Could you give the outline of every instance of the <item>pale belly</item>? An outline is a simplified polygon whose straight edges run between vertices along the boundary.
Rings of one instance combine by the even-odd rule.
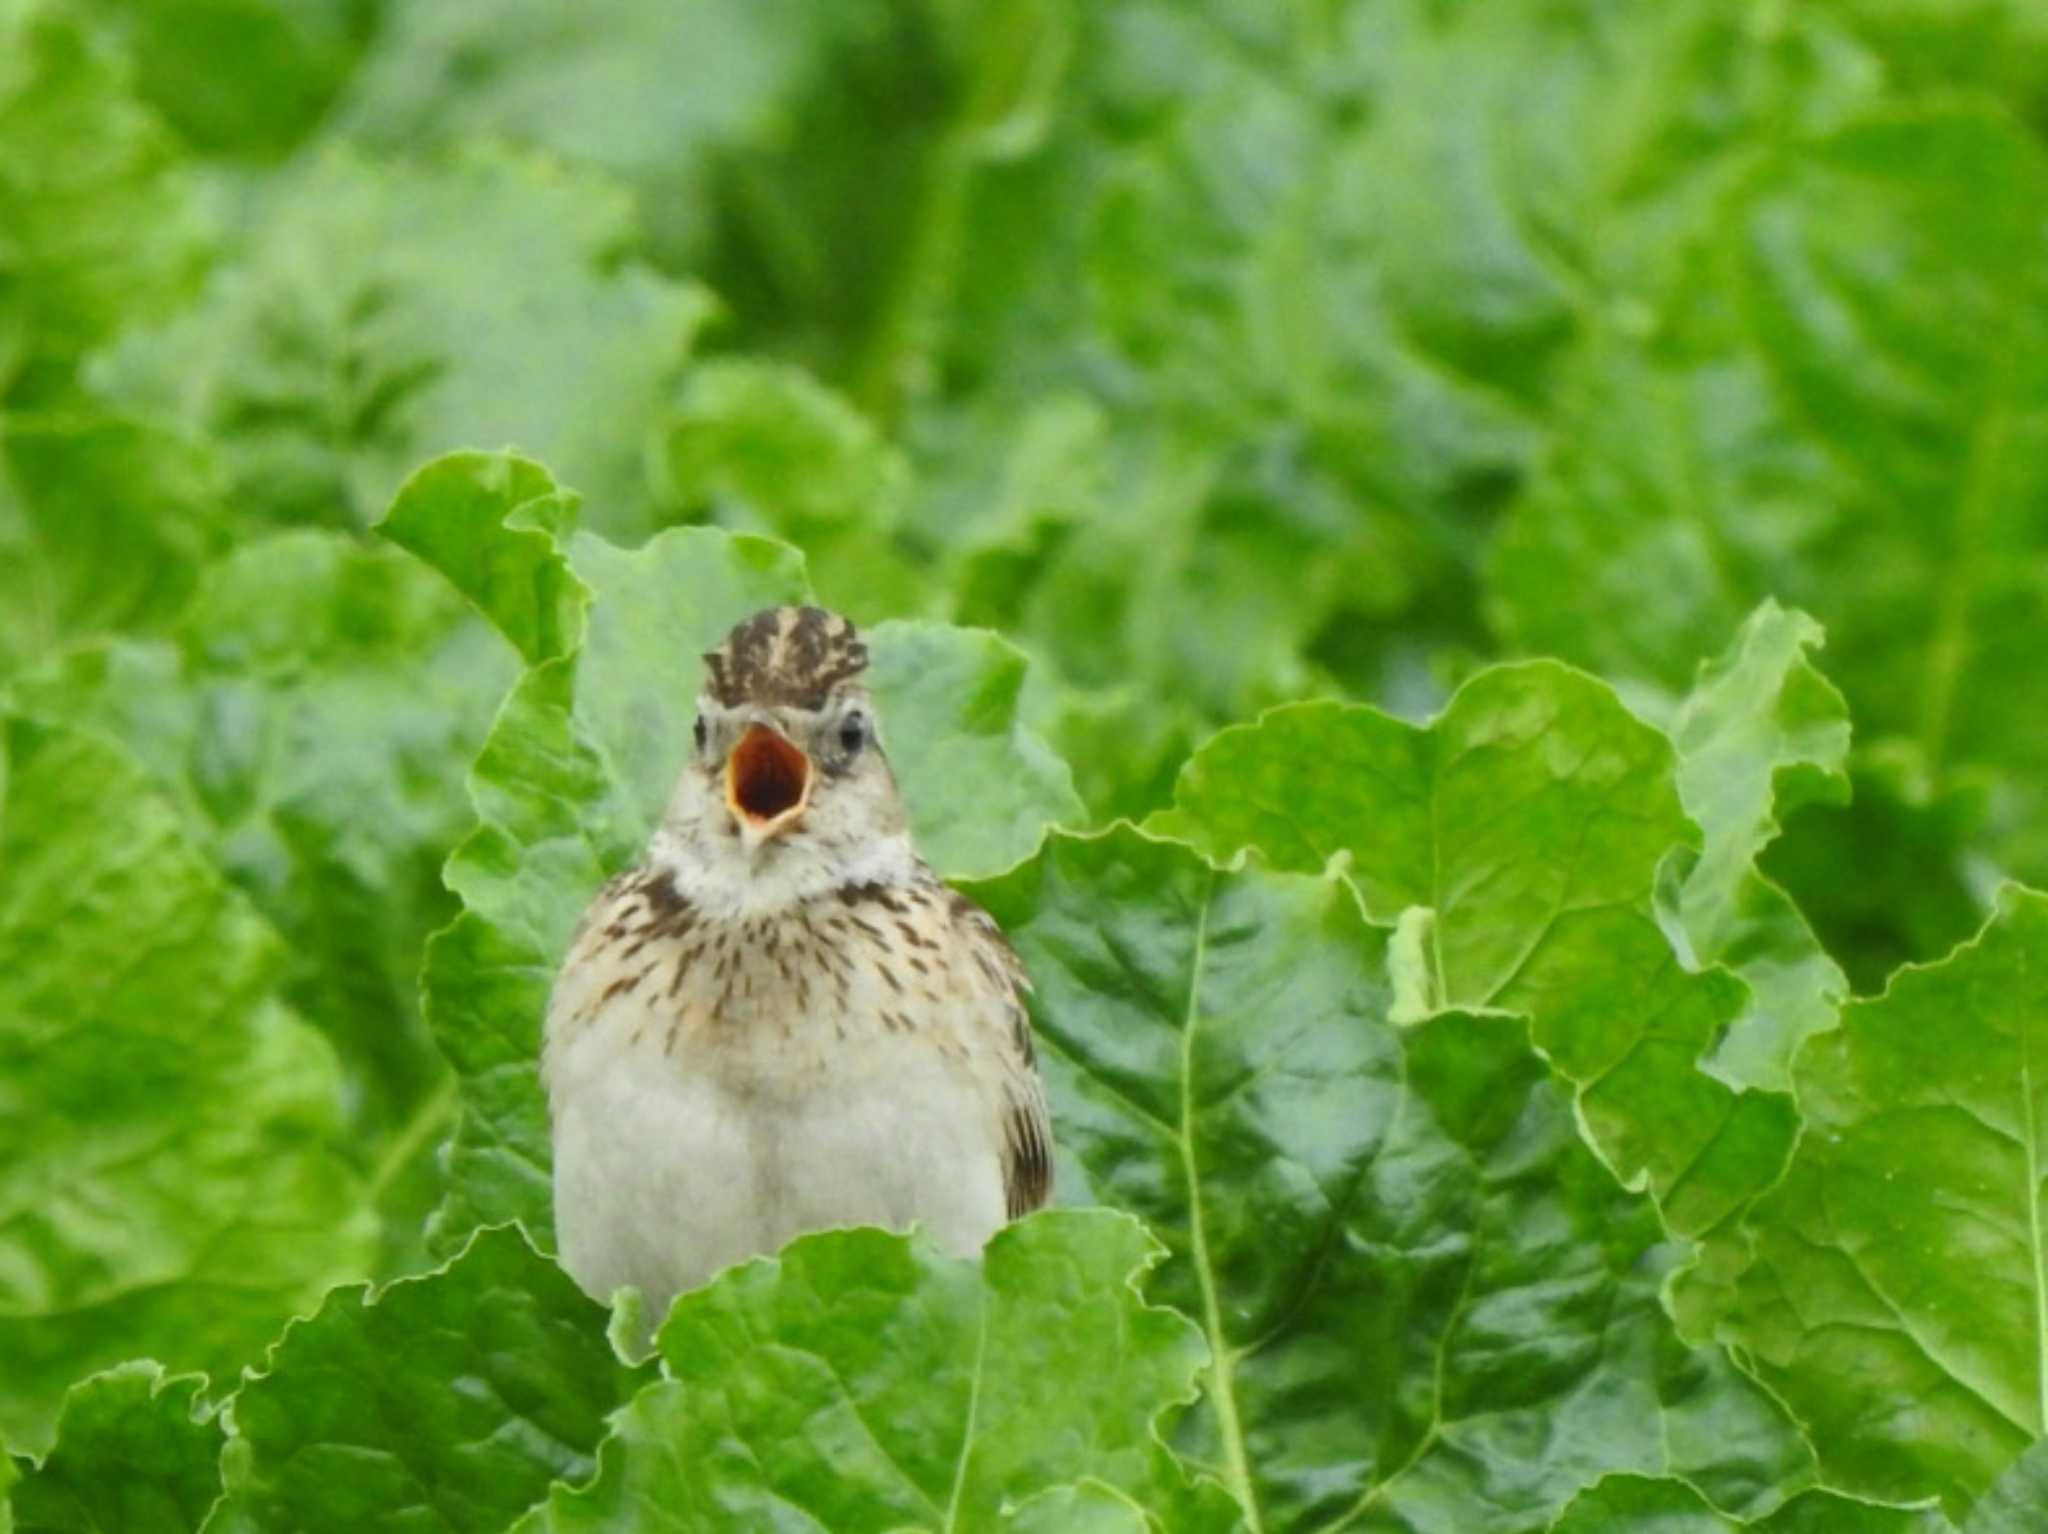
[[[984,1094],[962,1066],[924,1039],[869,1035],[857,1049],[835,1050],[798,1071],[780,1070],[772,1092],[750,1070],[723,1069],[724,1061],[676,1059],[650,1047],[619,1049],[600,1025],[567,1040],[551,1066],[557,1232],[562,1263],[586,1291],[603,1300],[622,1284],[639,1288],[656,1323],[675,1293],[700,1285],[728,1265],[775,1252],[797,1234],[838,1227],[874,1224],[899,1231],[917,1223],[948,1251],[972,1255],[1004,1223],[1005,1199],[994,1120]]]

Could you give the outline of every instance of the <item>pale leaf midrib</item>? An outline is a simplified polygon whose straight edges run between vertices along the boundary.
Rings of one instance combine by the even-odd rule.
[[[1207,1243],[1199,1172],[1194,1149],[1194,1045],[1207,943],[1208,923],[1215,895],[1216,872],[1207,873],[1196,929],[1185,1015],[1182,1028],[1180,1149],[1188,1191],[1191,1256],[1202,1292],[1204,1328],[1211,1353],[1212,1399],[1223,1441],[1230,1488],[1243,1508],[1247,1529],[1253,1534],[1264,1534],[1234,1392],[1234,1356],[1224,1335],[1218,1291]]]

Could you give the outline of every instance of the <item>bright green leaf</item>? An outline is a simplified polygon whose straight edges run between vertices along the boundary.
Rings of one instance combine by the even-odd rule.
[[[1036,982],[1033,1008],[1069,1199],[1092,1197],[1142,1216],[1171,1249],[1149,1292],[1201,1321],[1215,1359],[1204,1400],[1176,1440],[1177,1449],[1240,1496],[1257,1531],[1412,1530],[1467,1534],[1540,1528],[1591,1475],[1622,1469],[1682,1472],[1733,1511],[1768,1507],[1809,1478],[1807,1455],[1781,1411],[1714,1351],[1683,1347],[1656,1298],[1673,1259],[1648,1202],[1619,1188],[1578,1137],[1571,1104],[1516,1019],[1445,1012],[1406,1028],[1391,1023],[1385,933],[1367,923],[1344,882],[1258,870],[1218,871],[1186,848],[1122,829],[1089,839],[1055,836],[1034,862],[974,890],[1014,940]]]
[[[693,369],[668,427],[662,460],[663,499],[733,530],[781,538],[803,548],[820,600],[860,624],[926,606],[927,581],[897,535],[910,488],[905,458],[852,406],[796,369],[722,358]]]
[[[1493,668],[1470,681],[1426,729],[1363,706],[1323,703],[1287,707],[1220,734],[1190,760],[1163,828],[1222,858],[1248,844],[1280,868],[1314,871],[1339,858],[1375,920],[1390,926],[1413,907],[1430,911],[1427,952],[1437,1006],[1518,1011],[1533,1019],[1535,1042],[1580,1089],[1579,1106],[1596,1145],[1625,1181],[1648,1184],[1675,1232],[1707,1237],[1777,1177],[1797,1127],[1784,1095],[1735,1089],[1697,1067],[1741,1010],[1742,988],[1723,974],[1686,971],[1658,926],[1651,902],[1659,862],[1697,837],[1681,810],[1669,742],[1629,714],[1605,685],[1552,663]]]
[[[507,454],[457,453],[432,461],[404,484],[378,531],[442,573],[499,629],[529,665],[572,651],[580,643],[586,595],[560,558],[560,545],[574,529],[581,498],[559,489],[542,466]]]
[[[356,64],[380,17],[376,0],[87,0],[84,8],[119,34],[136,77],[136,89],[195,149],[210,154],[258,158],[282,156],[315,128]]]
[[[286,939],[282,995],[331,1039],[345,1075],[349,1150],[387,1227],[380,1275],[416,1266],[424,1213],[439,1196],[432,1156],[452,1119],[452,1082],[419,1012],[418,979],[426,939],[454,913],[440,867],[471,821],[461,781],[515,668],[494,636],[438,578],[395,550],[366,549],[352,539],[308,530],[249,542],[210,570],[172,644],[118,644],[80,649],[19,683],[16,706],[37,718],[89,726],[122,740],[181,811],[187,834]]]
[[[552,1481],[588,1479],[608,1417],[628,1397],[634,1377],[618,1362],[606,1338],[604,1313],[516,1230],[481,1231],[444,1269],[397,1283],[375,1294],[354,1287],[331,1294],[316,1316],[293,1325],[272,1350],[264,1373],[245,1383],[234,1398],[230,1496],[209,1534],[353,1534],[368,1528],[423,1527],[451,1534],[496,1534],[543,1497]]]
[[[99,634],[160,632],[179,616],[197,584],[202,562],[224,542],[228,531],[217,470],[209,456],[158,430],[127,421],[95,417],[0,414],[0,680],[42,658],[65,642]]]
[[[273,186],[239,259],[176,321],[126,339],[92,375],[102,393],[216,439],[232,469],[238,505],[253,517],[361,526],[381,514],[403,477],[424,458],[454,449],[514,447],[543,457],[589,498],[599,520],[616,530],[645,531],[649,514],[643,457],[667,391],[709,306],[701,290],[667,281],[627,259],[634,234],[630,202],[607,181],[500,151],[477,150],[430,166],[380,166],[340,150],[325,154]]]
[[[168,1376],[154,1363],[126,1363],[82,1381],[68,1392],[59,1418],[56,1448],[11,1493],[16,1534],[105,1534],[129,1530],[195,1534],[220,1494],[221,1431],[216,1421],[200,1413],[197,1400],[205,1382],[201,1375]]]
[[[1181,1315],[1143,1303],[1133,1281],[1157,1252],[1136,1221],[1095,1210],[1043,1213],[997,1235],[979,1262],[945,1257],[924,1241],[863,1229],[801,1238],[776,1259],[749,1263],[679,1300],[659,1340],[671,1377],[644,1391],[619,1418],[597,1481],[585,1492],[559,1492],[521,1530],[533,1534],[596,1530],[750,1531],[773,1524],[854,1534],[1001,1529],[1001,1509],[1086,1476],[1144,1505],[1171,1474],[1155,1433],[1162,1419],[1191,1399],[1204,1356],[1199,1332]]]
[[[1747,1230],[1754,1254],[1724,1332],[1807,1426],[1831,1485],[1890,1500],[1937,1496],[1957,1515],[2048,1425],[2048,1249],[2043,1125],[2048,1119],[2048,974],[2038,961],[2048,942],[2048,896],[2009,887],[1983,934],[1944,962],[1900,971],[1883,997],[1846,1006],[1839,1029],[1808,1041],[1796,1064],[1796,1088],[1807,1128],[1784,1183],[1753,1211]]]
[[[0,279],[0,400],[61,396],[71,367],[83,352],[114,334],[124,321],[152,316],[187,291],[199,273],[201,247],[187,184],[169,136],[151,112],[135,100],[119,67],[77,22],[52,5],[29,3],[0,8]]]
[[[1775,595],[1815,615],[1830,634],[1829,669],[1850,701],[1862,740],[1908,739],[1933,774],[1998,767],[2005,803],[1987,838],[2006,866],[2029,876],[2048,870],[2048,730],[2036,712],[2008,706],[2035,678],[2048,599],[2035,514],[2048,483],[2048,230],[2033,212],[2048,199],[2048,154],[2007,119],[1974,103],[1876,111],[1816,140],[1789,140],[1761,157],[1691,261],[1692,279],[1634,335],[1609,331],[1581,357],[1561,395],[1559,455],[1494,552],[1492,587],[1504,628],[1516,644],[1673,687],[1762,596]]]
[[[367,1263],[371,1239],[359,1185],[338,1154],[340,1078],[330,1048],[274,997],[284,958],[276,938],[192,845],[175,813],[132,760],[106,743],[16,720],[0,726],[0,870],[0,1267],[0,1432],[30,1449],[44,1445],[65,1386],[91,1370],[141,1354],[231,1377],[294,1312]]]

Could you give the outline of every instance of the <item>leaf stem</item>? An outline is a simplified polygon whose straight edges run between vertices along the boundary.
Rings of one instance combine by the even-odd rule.
[[[1210,1257],[1203,1214],[1200,1175],[1194,1148],[1194,1042],[1199,1014],[1199,996],[1216,875],[1210,871],[1197,926],[1186,1013],[1182,1030],[1180,1147],[1188,1193],[1192,1255],[1201,1287],[1205,1327],[1211,1352],[1212,1398],[1223,1439],[1230,1485],[1244,1511],[1247,1528],[1254,1534],[1264,1534],[1234,1394],[1234,1358],[1223,1331],[1220,1302]]]

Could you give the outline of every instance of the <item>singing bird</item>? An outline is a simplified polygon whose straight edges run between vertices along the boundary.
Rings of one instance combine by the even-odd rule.
[[[1051,1136],[1023,997],[1029,982],[1015,953],[985,911],[943,884],[916,852],[863,680],[868,650],[849,621],[815,607],[781,606],[753,614],[707,655],[691,754],[641,861],[606,884],[584,914],[548,1001],[542,1066],[551,1114],[557,1234],[565,1268],[595,1298],[635,1285],[658,1320],[674,1295],[802,1233],[852,1225],[923,1226],[946,1249],[969,1255],[1007,1220],[1043,1205],[1052,1190]]]

